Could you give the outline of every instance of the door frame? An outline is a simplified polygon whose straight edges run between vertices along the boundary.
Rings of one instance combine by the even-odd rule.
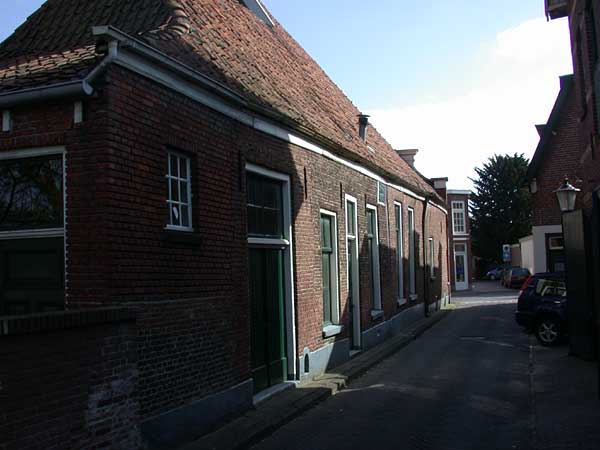
[[[346,288],[348,292],[349,286],[350,276],[352,276],[353,289],[351,302],[353,307],[352,312],[352,319],[353,329],[351,330],[352,336],[352,342],[356,348],[361,348],[361,321],[360,306],[359,265],[359,245],[358,241],[359,237],[358,222],[358,202],[356,198],[346,193],[344,199],[345,223],[345,237],[346,259],[348,254],[348,213],[347,202],[354,203],[354,216],[353,220],[355,233],[354,238],[354,245],[355,255],[352,267],[354,269],[351,275],[349,271],[350,265],[346,260],[346,265],[347,283]]]
[[[463,243],[453,243],[454,265],[454,271],[455,291],[461,291],[469,289],[469,278],[468,255],[468,247],[466,241]],[[459,285],[457,274],[457,265],[456,263],[457,255],[462,255],[464,258],[464,268],[465,274],[464,288],[462,283],[460,288]],[[456,245],[465,245],[465,251],[456,251]]]
[[[283,249],[283,258],[284,308],[285,322],[286,356],[288,361],[286,378],[295,381],[298,377],[298,361],[296,349],[296,329],[295,324],[296,318],[294,292],[294,277],[292,213],[291,208],[291,187],[290,176],[247,162],[245,166],[246,171],[282,182],[283,229],[285,234],[284,239],[248,238],[248,246],[261,247],[259,246],[271,247],[275,246]]]

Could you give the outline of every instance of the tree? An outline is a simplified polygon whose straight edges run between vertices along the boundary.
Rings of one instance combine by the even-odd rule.
[[[487,261],[496,262],[502,261],[502,244],[516,244],[519,239],[531,234],[531,201],[529,192],[524,188],[526,172],[529,162],[522,153],[512,155],[496,155],[481,167],[474,168],[478,177],[470,180],[474,183],[475,190],[470,207],[472,219],[473,250],[475,255]]]

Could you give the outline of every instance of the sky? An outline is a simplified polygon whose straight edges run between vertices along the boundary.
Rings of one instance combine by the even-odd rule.
[[[572,72],[568,26],[566,19],[546,22],[542,0],[392,0],[263,0],[270,12],[324,69],[360,110],[371,115],[371,121],[395,148],[419,148],[415,166],[425,175],[431,177],[449,176],[449,188],[468,189],[472,187],[473,169],[495,154],[522,153],[531,158],[539,139],[534,124],[546,123],[559,89],[559,76]],[[44,0],[0,0],[0,40],[4,39],[41,4]]]

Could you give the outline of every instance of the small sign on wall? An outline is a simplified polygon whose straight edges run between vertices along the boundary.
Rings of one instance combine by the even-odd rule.
[[[511,260],[511,247],[509,244],[505,244],[502,246],[503,262],[510,262]]]

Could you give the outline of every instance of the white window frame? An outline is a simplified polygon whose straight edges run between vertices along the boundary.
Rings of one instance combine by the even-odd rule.
[[[369,210],[374,211],[374,226],[375,224],[374,233],[374,258],[372,270],[373,270],[372,278],[374,283],[373,290],[374,293],[373,306],[374,311],[371,313],[377,315],[382,311],[381,288],[380,265],[379,238],[378,211],[376,205],[367,204],[366,207],[367,213]]]
[[[428,240],[429,247],[430,277],[432,280],[435,279],[435,255],[434,238],[430,237]]]
[[[453,224],[452,231],[453,229],[453,235],[467,235],[466,221],[465,202],[463,201],[459,201],[453,200],[451,203],[452,225]],[[462,231],[457,230],[457,225],[454,214],[458,213],[462,214]],[[454,204],[460,204],[460,207],[456,208]]]
[[[407,301],[404,295],[404,266],[403,259],[404,255],[403,250],[403,233],[404,229],[403,224],[403,210],[402,203],[398,202],[394,202],[394,212],[396,236],[396,265],[397,287],[397,299],[398,305],[404,305]],[[399,212],[398,216],[396,212],[397,208]]]
[[[193,202],[192,186],[191,157],[179,152],[171,150],[167,150],[167,173],[165,176],[167,183],[167,197],[166,202],[169,215],[169,222],[165,228],[169,230],[184,231],[190,232],[194,230],[192,219],[192,200]],[[188,210],[188,226],[178,225],[172,223],[172,208],[177,205],[179,214],[181,215],[181,206],[187,206]],[[176,180],[179,193],[179,200],[174,202],[171,190],[171,180]],[[176,176],[173,174],[171,164],[171,156],[176,157],[178,162],[178,168]],[[187,177],[185,179],[180,177],[180,164],[185,160]],[[186,202],[182,201],[181,182],[186,182],[187,186],[186,198]],[[183,222],[180,217],[181,224]]]
[[[354,346],[361,347],[361,330],[360,297],[360,270],[359,266],[358,227],[358,205],[357,198],[345,193],[344,203],[346,226],[345,225],[346,243],[346,255],[348,255],[348,245],[354,245],[354,262],[353,260],[354,273],[350,273],[350,264],[346,263],[347,281],[347,290],[349,289],[350,277],[352,277],[352,282],[354,287],[353,292],[353,298],[349,300],[352,301],[354,307],[352,311],[352,317],[353,329],[351,330]],[[350,218],[354,224],[354,235],[348,234],[348,203],[353,203],[354,207],[354,217]]]
[[[298,373],[298,366],[292,361],[297,361],[296,343],[297,339],[296,326],[296,314],[294,294],[294,271],[293,248],[292,208],[291,203],[291,183],[289,175],[273,171],[251,163],[247,163],[245,167],[247,171],[267,178],[271,178],[282,182],[282,193],[283,227],[284,239],[256,238],[247,238],[248,245],[269,247],[271,246],[283,248],[284,282],[284,290],[286,345],[286,356],[288,359],[288,379],[293,380],[297,379]]]
[[[339,283],[339,267],[338,246],[337,213],[324,209],[320,209],[320,216],[329,216],[332,220],[332,235],[331,237],[332,241],[333,257],[330,263],[330,275],[332,279],[332,292],[331,296],[332,306],[332,316],[331,321],[334,326],[339,326],[340,322],[340,306]],[[331,327],[324,327],[324,332],[332,330],[325,330]]]
[[[58,228],[33,229],[0,231],[0,240],[26,239],[35,238],[65,237],[65,233],[67,216],[66,174],[66,160],[65,156],[66,150],[64,146],[56,146],[54,147],[33,148],[2,152],[0,154],[0,161],[13,160],[58,155],[62,155],[63,210],[63,226]]]
[[[416,260],[415,217],[414,209],[408,206],[408,226],[409,254],[409,292],[411,300],[417,300],[416,274]]]
[[[378,180],[377,185],[377,203],[380,205],[387,206],[387,185],[384,183]],[[380,193],[383,192],[384,194],[384,200],[383,203],[380,199]]]

